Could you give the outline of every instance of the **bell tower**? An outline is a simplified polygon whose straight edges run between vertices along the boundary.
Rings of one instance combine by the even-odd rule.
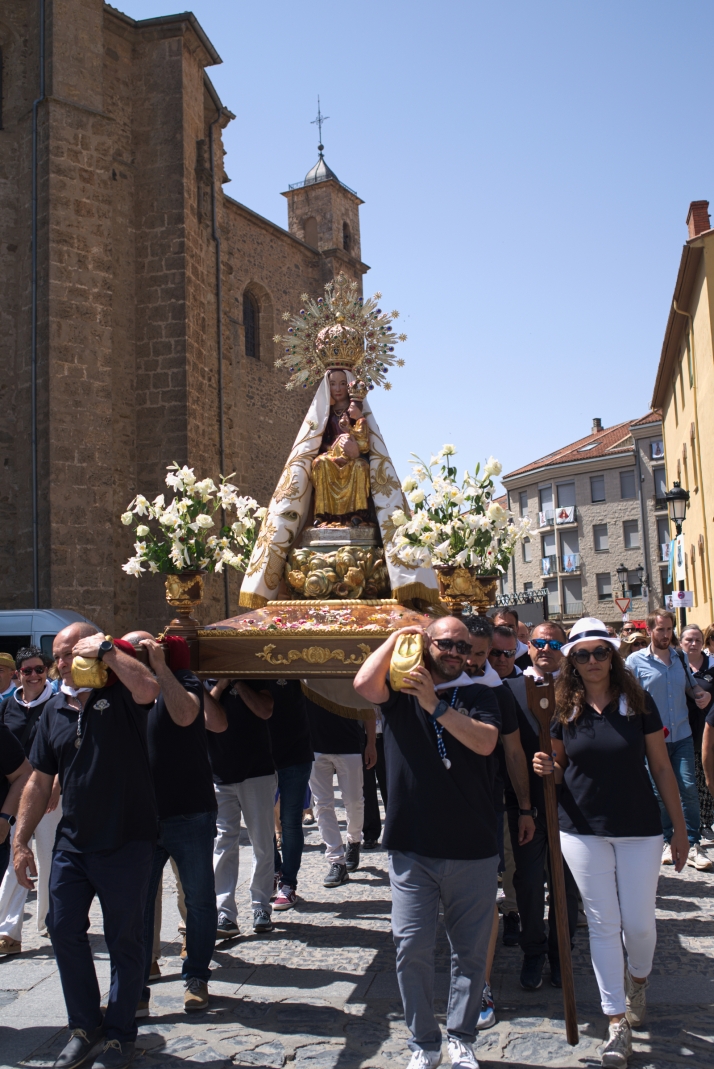
[[[369,267],[361,261],[359,206],[364,203],[355,192],[338,179],[325,160],[321,133],[322,125],[328,118],[321,114],[318,97],[318,115],[315,121],[319,128],[318,160],[302,181],[290,185],[287,191],[282,194],[288,201],[288,231],[320,253],[322,282],[327,282],[341,273],[360,282]]]

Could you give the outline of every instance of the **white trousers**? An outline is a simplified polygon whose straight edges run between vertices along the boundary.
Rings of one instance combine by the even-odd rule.
[[[46,929],[46,918],[49,907],[49,880],[57,826],[62,816],[61,797],[57,808],[51,812],[44,815],[35,829],[34,838],[34,847],[37,861],[38,877],[36,885],[37,903],[37,930],[43,933]],[[24,912],[28,891],[18,883],[11,860],[0,886],[0,936],[7,936],[21,943]],[[12,830],[14,836],[15,826]]]
[[[623,941],[626,948],[629,972],[637,978],[647,977],[651,971],[656,941],[655,903],[663,846],[663,836],[635,837],[607,837],[561,832],[562,852],[580,891],[588,922],[592,963],[599,987],[603,1012],[610,1016],[625,1013]]]
[[[274,803],[277,786],[277,773],[251,778],[239,783],[215,786],[218,807],[217,820],[217,836],[214,843],[214,869],[218,913],[223,912],[234,923],[238,917],[235,894],[239,872],[239,838],[242,813],[251,842],[253,855],[250,889],[252,908],[271,911],[270,899],[273,891],[274,867]]]
[[[309,784],[314,802],[314,811],[319,830],[325,845],[325,858],[331,863],[344,864],[345,852],[335,809],[333,778],[336,773],[347,817],[347,842],[352,843],[361,843],[364,818],[363,763],[361,754],[347,754],[341,755],[315,753]]]

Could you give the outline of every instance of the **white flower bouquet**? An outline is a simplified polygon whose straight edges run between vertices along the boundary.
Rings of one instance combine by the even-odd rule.
[[[467,470],[460,484],[457,480],[457,469],[451,458],[457,453],[453,445],[444,445],[439,453],[427,464],[414,455],[413,475],[404,480],[402,487],[414,511],[410,516],[404,509],[396,509],[390,516],[395,530],[386,552],[393,559],[409,567],[458,566],[476,569],[480,574],[496,576],[506,571],[516,545],[529,532],[528,520],[516,520],[512,513],[493,500],[494,488],[493,477],[501,474],[502,466],[493,456],[486,462],[481,477],[478,463],[472,476]],[[431,484],[424,489],[420,484]]]
[[[253,498],[240,496],[237,488],[221,476],[218,487],[209,477],[198,482],[192,468],[169,465],[166,483],[176,494],[168,505],[162,493],[151,502],[141,495],[135,497],[121,517],[121,522],[127,526],[136,525],[135,554],[121,567],[130,575],[138,576],[146,571],[145,564],[149,573],[178,574],[189,572],[222,572],[226,565],[243,572],[250,559],[256,539],[258,522],[268,513]],[[229,525],[221,526],[216,533],[209,533],[216,525],[215,514],[220,510],[236,513],[236,519]]]

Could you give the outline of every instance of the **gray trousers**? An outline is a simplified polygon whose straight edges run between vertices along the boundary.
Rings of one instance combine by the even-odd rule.
[[[407,1025],[411,1032],[410,1049],[441,1050],[441,1032],[434,1013],[434,954],[440,900],[443,904],[445,926],[451,949],[451,973],[446,1023],[448,1035],[470,1043],[474,1041],[481,1005],[488,945],[492,926],[497,887],[498,856],[479,860],[462,861],[428,858],[409,852],[392,851],[388,857],[392,898],[392,931],[397,952],[396,970]]]

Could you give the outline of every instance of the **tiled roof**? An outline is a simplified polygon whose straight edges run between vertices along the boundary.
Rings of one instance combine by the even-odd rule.
[[[609,428],[604,428],[537,460],[512,471],[502,478],[507,479],[525,474],[532,470],[606,456],[631,449],[633,445],[630,432],[631,428],[649,423],[661,422],[661,411],[654,410],[637,420],[629,420]]]

